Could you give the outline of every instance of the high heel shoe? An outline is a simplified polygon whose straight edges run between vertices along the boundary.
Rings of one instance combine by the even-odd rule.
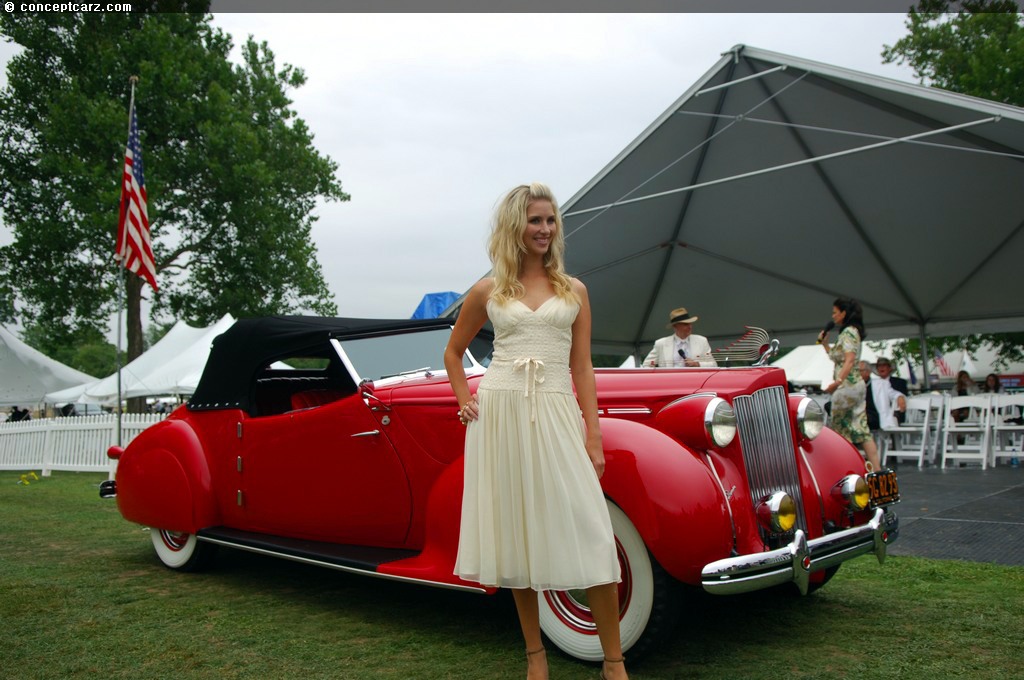
[[[616,659],[610,659],[606,657],[603,659],[604,663],[624,663],[625,659],[623,655],[623,657]],[[604,672],[603,667],[600,676],[600,680],[608,680],[608,679]]]

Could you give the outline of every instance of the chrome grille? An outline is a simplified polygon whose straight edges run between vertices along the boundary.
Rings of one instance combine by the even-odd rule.
[[[737,429],[742,449],[752,501],[755,506],[776,491],[784,491],[794,499],[797,509],[797,518],[795,527],[807,531],[807,526],[795,453],[794,439],[790,426],[786,389],[779,387],[771,387],[759,390],[750,395],[737,396],[733,401],[733,407],[737,417]]]

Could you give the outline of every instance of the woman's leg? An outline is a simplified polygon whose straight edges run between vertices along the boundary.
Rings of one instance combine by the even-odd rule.
[[[618,589],[617,584],[611,583],[592,587],[587,589],[587,597],[590,608],[595,621],[605,660],[602,670],[602,676],[611,680],[616,680],[628,677],[626,673],[624,663],[620,662],[623,658],[620,638]]]
[[[517,588],[512,590],[521,627],[525,642],[528,664],[528,680],[548,680],[548,670],[546,654],[538,651],[543,649],[539,618],[539,605],[537,592],[531,589],[523,589]]]
[[[872,437],[869,437],[863,441],[861,445],[867,457],[868,461],[872,466],[872,471],[877,471],[881,470],[881,464],[878,449]]]

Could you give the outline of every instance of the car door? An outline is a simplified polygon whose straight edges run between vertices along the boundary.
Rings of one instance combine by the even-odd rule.
[[[325,405],[245,421],[243,427],[239,501],[249,530],[333,542],[365,545],[400,546],[408,533],[411,510],[411,496],[405,471],[397,454],[361,395],[357,393]]]

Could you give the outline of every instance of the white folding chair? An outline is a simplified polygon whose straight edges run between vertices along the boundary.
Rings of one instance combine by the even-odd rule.
[[[980,462],[983,470],[987,468],[990,442],[990,418],[991,402],[990,395],[977,396],[959,396],[948,398],[945,410],[943,444],[941,466],[945,467],[946,460]],[[967,409],[967,417],[958,422],[953,415],[962,409]]]
[[[931,393],[919,395],[929,399],[931,403],[931,415],[930,413],[931,427],[928,457],[930,464],[935,465],[938,463],[941,455],[942,439],[944,431],[944,416],[946,405],[946,400],[949,398],[947,394],[932,392]]]
[[[923,467],[929,448],[932,413],[932,399],[928,396],[920,396],[907,399],[904,423],[882,430],[880,451],[883,468],[891,456],[898,461],[905,458],[916,459],[919,470]]]
[[[1024,414],[1024,393],[994,395],[992,410],[992,429],[991,464],[995,466],[999,458],[1019,458],[1021,447],[1024,442],[1024,424],[1019,424],[1019,420]]]

